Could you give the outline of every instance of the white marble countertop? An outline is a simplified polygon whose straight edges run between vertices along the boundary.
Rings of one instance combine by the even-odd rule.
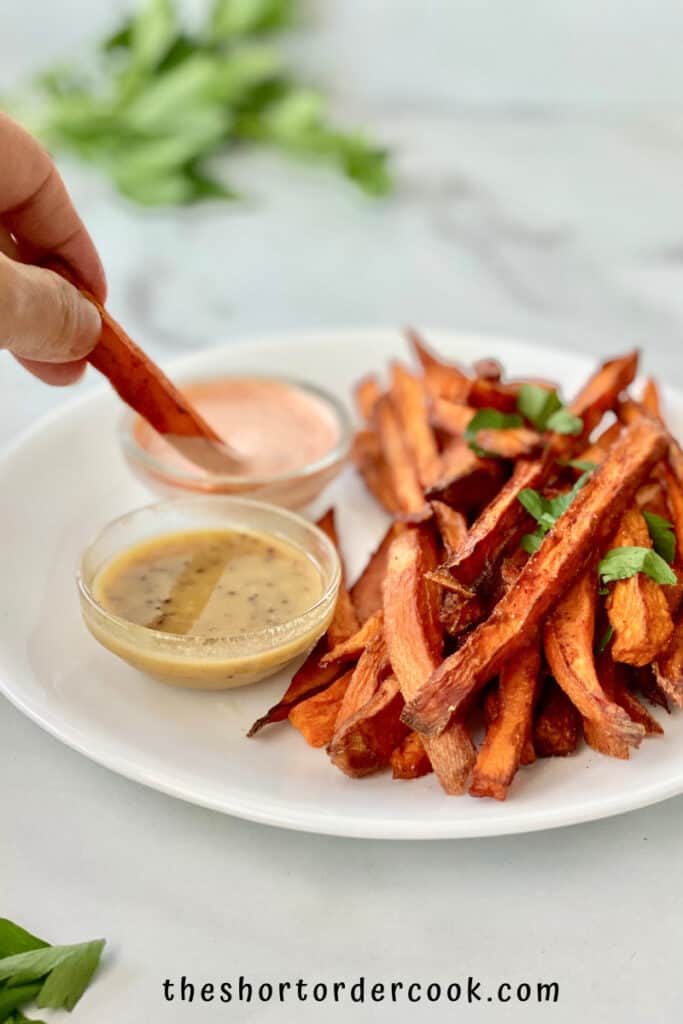
[[[320,0],[313,33],[292,45],[312,77],[328,82],[341,113],[372,126],[394,148],[399,190],[383,203],[365,200],[332,175],[259,153],[241,157],[229,172],[248,200],[178,212],[141,213],[111,194],[106,182],[66,160],[60,164],[109,270],[112,311],[160,358],[254,334],[319,326],[421,324],[507,333],[596,354],[640,344],[648,369],[683,387],[683,115],[683,74],[679,54],[683,12],[672,2],[620,4],[489,5],[443,0]],[[263,980],[304,976],[442,979],[475,975],[485,981],[558,980],[562,992],[558,1006],[457,1006],[464,1019],[481,1020],[641,1021],[678,1019],[681,895],[675,882],[683,836],[683,798],[613,820],[527,837],[431,844],[350,841],[275,831],[188,806],[120,779],[58,744],[3,701],[0,711],[3,822],[0,850],[0,912],[59,942],[105,934],[111,943],[101,975],[73,1016],[75,1022],[228,1020],[223,1006],[163,1003],[162,979],[183,974],[206,978],[243,974]],[[120,4],[27,0],[0,15],[0,90],[110,22]],[[74,396],[42,387],[6,359],[0,360],[0,445],[9,442],[43,413]],[[369,1005],[325,1010],[330,1020],[447,1020],[445,1012]],[[233,1020],[320,1020],[311,1003],[292,1008],[228,1008]]]

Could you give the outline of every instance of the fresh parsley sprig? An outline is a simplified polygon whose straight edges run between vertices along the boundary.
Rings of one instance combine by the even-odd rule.
[[[143,0],[137,10],[89,56],[51,68],[38,77],[28,91],[2,104],[51,148],[67,150],[101,168],[125,196],[145,205],[181,205],[208,198],[234,198],[236,194],[209,165],[212,158],[248,144],[264,144],[307,159],[323,160],[340,170],[369,195],[382,195],[391,189],[387,151],[358,132],[341,131],[330,123],[322,95],[297,81],[274,46],[275,35],[299,20],[301,0],[214,0],[204,23],[191,33],[179,15],[174,0]]]
[[[517,408],[520,414],[534,426],[540,432],[551,431],[557,433],[569,435],[579,435],[584,427],[581,419],[573,414],[563,403],[555,390],[549,390],[536,385],[525,383],[520,389],[517,399]]]
[[[569,492],[557,496],[553,498],[547,498],[531,488],[525,488],[518,496],[518,500],[537,522],[537,529],[534,533],[523,535],[521,542],[521,547],[531,555],[539,549],[545,536],[569,507],[591,474],[592,469],[582,474]]]
[[[66,946],[52,946],[7,919],[0,919],[0,1021],[15,1024],[26,1019],[20,1009],[33,1002],[40,1008],[73,1009],[85,991],[99,963],[105,943],[102,939]]]
[[[648,527],[655,551],[670,565],[674,563],[676,551],[676,542],[673,524],[659,515],[643,510],[643,515]]]
[[[676,575],[664,559],[655,550],[645,547],[623,546],[608,551],[604,558],[598,563],[598,574],[604,584],[630,578],[641,572],[659,584],[666,585],[672,585],[677,583]]]

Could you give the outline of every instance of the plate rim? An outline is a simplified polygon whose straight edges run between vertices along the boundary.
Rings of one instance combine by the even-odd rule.
[[[384,818],[370,823],[366,817],[354,817],[346,813],[321,817],[320,812],[281,806],[267,801],[261,804],[231,794],[229,799],[214,797],[190,780],[175,782],[157,769],[137,765],[127,756],[98,750],[80,738],[81,730],[61,720],[53,721],[13,689],[12,684],[0,674],[0,693],[21,713],[54,738],[91,761],[129,780],[166,795],[204,808],[272,827],[332,836],[378,840],[433,840],[482,838],[544,831],[604,819],[657,804],[683,793],[683,773],[676,779],[639,786],[628,785],[603,799],[597,808],[593,802],[567,804],[557,803],[548,809],[528,811],[502,817],[477,820],[474,801],[473,813],[459,819],[437,818],[427,821],[402,818]],[[318,340],[323,346],[339,336],[387,339],[401,335],[399,327],[345,327],[262,333],[203,347],[196,352],[180,354],[160,361],[171,372],[183,373],[183,366],[220,353],[288,345],[288,341]],[[65,418],[110,391],[103,381],[101,386],[74,397],[46,413],[11,440],[0,447],[0,469],[53,423]],[[431,338],[467,339],[468,343],[511,348],[515,345],[537,349],[543,346],[534,340],[505,334],[443,328],[422,328],[424,334]],[[577,364],[590,362],[590,356],[584,353],[567,352],[550,345]],[[664,391],[679,395],[683,406],[683,390],[666,387]]]

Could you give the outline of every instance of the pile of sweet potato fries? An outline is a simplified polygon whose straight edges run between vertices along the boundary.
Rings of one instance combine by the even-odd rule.
[[[295,675],[282,700],[253,725],[250,736],[268,724],[288,720],[312,746],[325,747],[333,764],[353,778],[391,767],[394,778],[415,778],[433,770],[445,791],[504,799],[519,768],[543,757],[571,755],[582,737],[599,753],[625,760],[643,738],[663,732],[640,698],[664,708],[683,703],[683,452],[666,427],[655,382],[649,380],[638,400],[628,393],[638,368],[636,352],[603,363],[567,408],[552,383],[541,381],[506,381],[497,361],[485,358],[469,371],[438,358],[413,331],[408,333],[418,369],[392,364],[388,391],[371,375],[356,385],[355,396],[362,425],[355,438],[354,461],[368,488],[393,519],[360,578],[349,588],[343,582],[332,625]],[[336,543],[334,516],[330,510],[319,524]],[[483,725],[483,742],[474,747]]]

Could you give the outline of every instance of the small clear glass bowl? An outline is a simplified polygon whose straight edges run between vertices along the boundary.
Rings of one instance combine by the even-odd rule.
[[[83,618],[88,629],[100,644],[141,671],[171,685],[209,690],[222,690],[250,684],[273,674],[299,655],[310,649],[325,631],[332,619],[341,577],[340,559],[330,539],[312,523],[287,510],[250,499],[212,496],[170,500],[136,509],[108,524],[83,553],[77,580]],[[245,634],[214,637],[186,636],[161,632],[131,622],[104,608],[94,597],[98,576],[111,561],[134,546],[165,534],[194,530],[232,528],[273,536],[302,550],[319,567],[323,593],[306,611],[283,623]]]
[[[315,500],[322,491],[337,475],[348,458],[353,434],[351,419],[344,405],[333,395],[319,387],[293,378],[252,373],[245,371],[231,375],[222,373],[215,378],[199,377],[186,377],[178,382],[182,391],[183,386],[211,384],[226,378],[255,379],[289,385],[322,402],[330,412],[337,426],[337,440],[333,447],[320,458],[299,468],[282,474],[259,477],[216,474],[209,475],[201,469],[181,468],[152,455],[136,438],[136,426],[140,421],[138,414],[126,408],[118,424],[119,441],[125,458],[136,477],[158,494],[165,497],[174,497],[191,492],[208,494],[247,495],[290,509],[300,509]]]

